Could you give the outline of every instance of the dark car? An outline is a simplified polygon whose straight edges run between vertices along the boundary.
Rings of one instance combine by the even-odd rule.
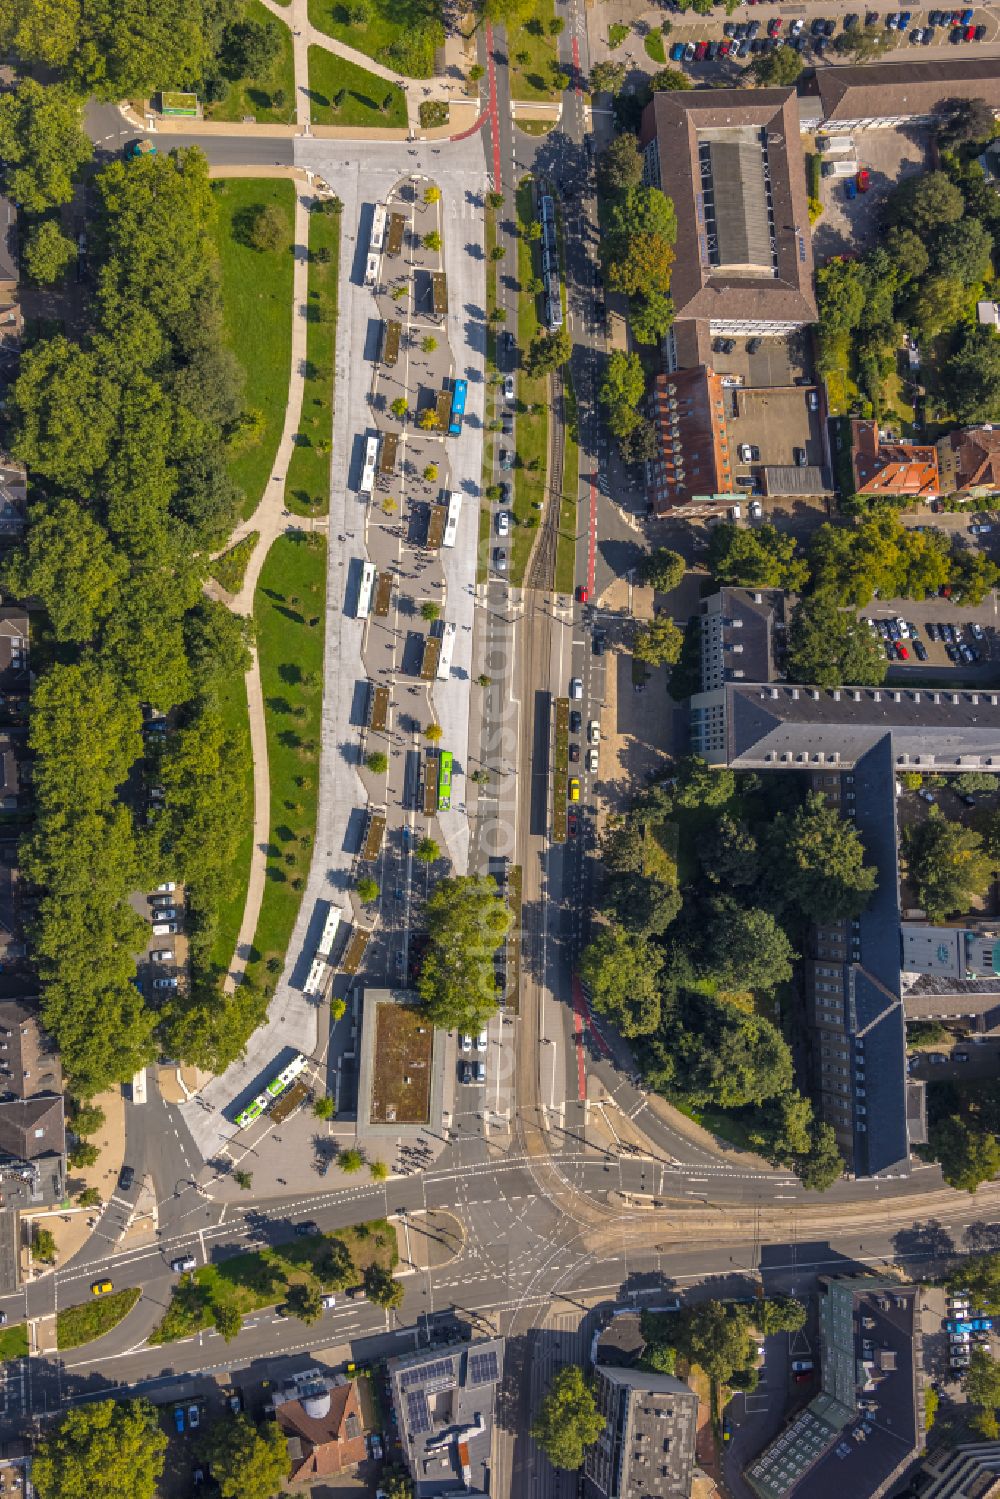
[[[306,1220],[295,1225],[295,1232],[297,1236],[303,1236],[318,1235],[320,1231],[318,1224],[312,1220]]]
[[[606,648],[606,635],[601,631],[595,631],[593,637],[593,653],[597,656],[603,656]]]
[[[914,652],[920,661],[926,661],[928,654],[926,648],[920,639],[914,639],[912,642]]]
[[[927,622],[926,629],[928,637],[933,641],[939,640],[940,634],[937,624],[933,622]]]
[[[578,833],[578,817],[576,811],[569,811],[567,817],[567,823],[568,835],[571,837],[576,837]]]
[[[762,341],[759,337],[753,337],[748,340],[746,346],[746,352],[751,355],[759,351]]]
[[[877,12],[870,11],[866,13],[865,20],[865,27],[870,28],[878,26],[880,18]]]
[[[582,713],[578,710],[571,710],[569,717],[569,729],[571,733],[580,733],[582,728]]]
[[[514,419],[512,413],[508,412],[504,412],[501,419],[502,431],[504,435],[509,436],[513,434],[514,428]]]
[[[131,1166],[123,1165],[120,1172],[118,1181],[119,1189],[124,1192],[129,1191],[134,1183],[134,1170]]]
[[[813,22],[811,28],[811,34],[815,37],[825,34],[825,21],[821,18],[816,18]]]
[[[844,31],[849,31],[857,28],[859,20],[857,13],[849,13],[844,17],[843,24]]]
[[[984,40],[987,30],[986,25],[980,24],[975,27],[974,40],[978,42]]]
[[[580,745],[574,741],[569,744],[569,761],[574,764],[580,760]]]
[[[923,31],[921,38],[921,44],[925,46],[929,46],[935,41],[936,33],[935,28],[931,27],[927,27]]]
[[[746,35],[752,40],[758,36],[761,28],[760,22],[754,20],[748,24]]]
[[[834,35],[836,27],[836,22],[831,19],[825,22],[825,35],[829,38]]]
[[[829,44],[829,39],[824,35],[815,39],[813,46],[813,50],[819,55],[823,55],[827,51]]]
[[[510,471],[513,467],[513,456],[510,450],[506,449],[501,449],[499,453],[499,466],[502,471]]]

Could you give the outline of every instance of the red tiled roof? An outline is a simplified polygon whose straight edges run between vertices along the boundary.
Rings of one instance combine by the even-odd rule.
[[[902,495],[931,498],[941,492],[937,450],[934,446],[887,442],[882,439],[876,421],[853,420],[851,424],[852,438],[852,461],[856,493]]]
[[[300,1401],[287,1401],[276,1408],[276,1418],[287,1438],[297,1439],[302,1456],[297,1460],[293,1457],[292,1482],[303,1482],[340,1473],[356,1466],[366,1458],[366,1446],[361,1412],[355,1384],[351,1382],[330,1390],[330,1410],[325,1417],[315,1418],[307,1414]],[[352,1437],[347,1434],[348,1425],[358,1433]]]

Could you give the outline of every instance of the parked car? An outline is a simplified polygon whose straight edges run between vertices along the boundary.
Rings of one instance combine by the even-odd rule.
[[[582,699],[583,693],[583,688],[582,679],[578,677],[573,677],[570,682],[569,687],[569,695],[571,699],[576,700]]]
[[[477,1036],[475,1045],[478,1052],[486,1052],[488,1044],[488,1030],[484,1027],[479,1032]]]
[[[685,52],[685,43],[679,42],[673,45],[670,50],[670,59],[675,62],[683,60]]]
[[[295,1234],[298,1236],[315,1236],[320,1234],[320,1230],[318,1224],[312,1220],[305,1220],[295,1225]]]
[[[571,777],[568,786],[568,794],[570,802],[579,802],[580,798],[580,782],[578,777]]]
[[[502,471],[510,471],[513,467],[513,456],[510,450],[506,449],[501,449],[499,453],[499,466]]]
[[[921,661],[927,660],[928,654],[923,642],[916,638],[913,642],[913,648],[917,658]]]
[[[812,1359],[804,1358],[793,1360],[791,1366],[793,1373],[807,1373],[813,1370],[814,1364]]]
[[[189,1254],[176,1258],[170,1262],[170,1269],[175,1273],[187,1273],[196,1269],[196,1260],[194,1256]]]
[[[179,930],[179,925],[177,921],[154,921],[152,928],[152,934],[155,936],[164,936],[177,934]]]
[[[859,192],[864,193],[870,189],[871,183],[870,171],[862,167],[857,174],[857,187]]]
[[[580,759],[581,755],[580,745],[576,741],[572,741],[569,745],[569,759],[570,763],[578,763]]]
[[[494,570],[498,573],[505,573],[507,570],[507,555],[505,551],[502,547],[495,547],[493,557]]]
[[[197,1403],[191,1403],[188,1407],[188,1418],[190,1429],[195,1430],[200,1426],[200,1412]]]
[[[321,1303],[324,1310],[330,1310],[336,1307],[336,1296],[333,1294],[326,1294],[321,1297]]]
[[[587,771],[592,774],[597,773],[599,764],[599,752],[597,748],[590,748],[587,753],[587,762],[586,760]]]
[[[178,1434],[183,1434],[186,1427],[184,1406],[176,1405],[173,1411],[175,1429]]]
[[[154,895],[158,895],[166,893],[171,895],[176,889],[176,884],[172,881],[168,881],[155,886]]]
[[[130,1190],[134,1183],[134,1169],[128,1164],[122,1166],[119,1174],[118,1183],[119,1190],[125,1192]]]
[[[504,379],[503,388],[505,401],[513,402],[515,398],[514,378],[512,374],[507,374]]]
[[[749,504],[749,514],[752,519],[761,519],[763,515],[763,508],[760,500],[752,499]]]
[[[587,735],[589,745],[598,745],[600,742],[600,726],[598,720],[591,720],[588,724]]]
[[[571,733],[580,733],[582,725],[582,716],[579,710],[571,710],[569,717],[569,728]]]
[[[168,905],[156,908],[153,914],[156,920],[161,921],[167,921],[174,920],[178,914],[178,909],[174,906]]]
[[[705,59],[708,48],[708,44],[704,41],[700,41],[696,45],[694,53],[694,60],[700,62]]]
[[[179,982],[177,976],[165,976],[153,980],[152,986],[154,990],[165,991],[176,989]]]
[[[499,510],[496,516],[496,529],[498,535],[504,537],[509,535],[510,529],[510,521],[509,512],[505,510]]]
[[[150,952],[150,961],[158,963],[173,962],[175,958],[174,950],[170,949],[157,949]]]

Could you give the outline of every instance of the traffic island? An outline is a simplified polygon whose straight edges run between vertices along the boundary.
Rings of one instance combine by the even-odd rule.
[[[109,1332],[123,1320],[139,1301],[142,1291],[138,1288],[129,1288],[120,1292],[93,1298],[92,1301],[67,1307],[59,1311],[56,1318],[56,1337],[58,1349],[63,1351],[89,1343]]]

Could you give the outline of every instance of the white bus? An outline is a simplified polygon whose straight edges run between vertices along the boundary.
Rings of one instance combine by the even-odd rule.
[[[317,954],[325,959],[329,959],[342,916],[341,908],[331,904],[328,913],[317,949]]]
[[[462,501],[462,496],[460,492],[451,492],[448,501],[448,509],[442,545],[450,547],[456,546],[457,533]]]
[[[331,971],[325,958],[317,956],[313,961],[307,977],[303,985],[303,992],[311,998],[322,994],[327,976]]]
[[[374,253],[382,253],[385,231],[387,220],[387,210],[385,205],[377,203],[374,208],[369,250]]]
[[[436,672],[436,678],[443,681],[449,679],[457,629],[456,623],[445,623],[443,629],[439,659]]]
[[[356,618],[365,619],[369,616],[376,573],[374,565],[370,563],[363,563],[357,601]]]
[[[379,449],[379,435],[369,435],[366,440],[365,454],[363,471],[360,483],[360,493],[371,494],[374,490]]]

